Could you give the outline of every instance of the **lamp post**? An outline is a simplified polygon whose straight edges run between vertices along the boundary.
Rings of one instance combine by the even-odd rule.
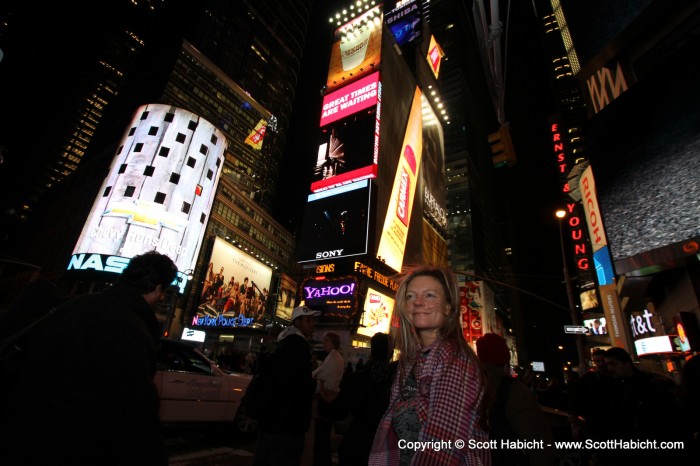
[[[566,215],[566,211],[561,209],[554,212],[559,221],[559,233],[563,266],[564,281],[566,286],[567,297],[573,325],[580,326],[581,324],[580,317],[575,305],[572,285],[566,258],[562,222]],[[585,350],[584,337],[581,333],[574,336],[576,344],[577,352],[579,360],[579,371],[580,375],[585,374],[586,370],[585,357],[584,359]]]

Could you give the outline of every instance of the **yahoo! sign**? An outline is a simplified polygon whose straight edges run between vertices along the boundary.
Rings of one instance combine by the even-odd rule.
[[[357,280],[353,277],[346,277],[328,280],[320,277],[306,280],[302,285],[302,293],[305,304],[313,308],[324,309],[323,316],[350,317],[357,312]]]

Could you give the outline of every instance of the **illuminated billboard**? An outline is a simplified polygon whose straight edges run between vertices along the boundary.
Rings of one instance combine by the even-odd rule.
[[[408,43],[412,43],[421,38],[421,13],[420,2],[416,0],[405,1],[385,15],[385,22],[389,27],[396,41],[397,45],[401,46]]]
[[[324,278],[320,279],[314,278],[305,280],[302,285],[301,297],[305,305],[322,312],[322,317],[351,317],[355,315],[357,311],[357,280],[353,277],[338,277],[340,278],[328,279]]]
[[[303,224],[305,227],[302,236],[298,242],[298,248],[297,252],[298,262],[307,262],[358,255],[367,253],[367,246],[371,192],[371,185],[368,180],[358,182],[309,195],[305,208]]]
[[[378,258],[397,271],[401,271],[406,244],[413,202],[416,190],[417,178],[421,163],[422,155],[422,133],[421,90],[416,86],[409,116],[392,190],[377,253]]]
[[[383,13],[382,6],[378,5],[337,29],[334,33],[326,88],[330,90],[341,86],[355,79],[378,69],[381,62],[381,48]]]
[[[194,269],[219,179],[226,143],[226,137],[210,123],[191,112],[165,105],[150,104],[138,108],[120,144],[109,171],[77,242],[68,269],[84,269],[101,257],[108,261],[126,263],[131,257],[153,250],[169,256],[181,271]]]
[[[264,315],[272,274],[272,269],[217,236],[204,278],[204,283],[199,296],[199,305],[190,325],[194,327],[243,327],[252,325]]]
[[[296,295],[297,283],[288,275],[283,273],[280,279],[280,283],[277,298],[277,304],[275,314],[276,316],[284,319],[291,320],[291,317],[293,310],[296,306]]]
[[[583,324],[587,329],[588,333],[586,334],[590,336],[603,335],[608,335],[607,321],[606,321],[605,317],[600,317],[596,318],[587,319],[583,320]]]
[[[322,128],[320,136],[318,153],[311,184],[311,192],[318,192],[376,176],[377,167],[378,133],[374,131],[378,125],[376,106],[344,118]]]
[[[321,127],[376,104],[379,96],[379,72],[373,74],[343,87],[337,91],[327,94],[324,98],[322,104],[322,114],[320,124]]]
[[[389,333],[390,323],[395,301],[394,299],[369,287],[367,293],[364,304],[364,309],[357,332],[358,334],[370,337],[379,332],[385,333]]]
[[[433,36],[431,35],[428,51],[426,58],[433,74],[436,79],[438,78],[442,59],[445,56],[443,51]]]
[[[581,306],[584,311],[597,308],[599,307],[599,303],[597,294],[595,289],[591,289],[583,291],[579,294],[580,298]]]

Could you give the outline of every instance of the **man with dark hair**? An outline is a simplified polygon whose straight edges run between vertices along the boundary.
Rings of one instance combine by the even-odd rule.
[[[261,397],[266,401],[259,418],[259,430],[254,462],[255,466],[299,465],[303,454],[305,435],[310,426],[312,401],[316,383],[311,374],[311,355],[308,341],[313,335],[315,318],[321,313],[306,306],[299,306],[293,310],[291,326],[281,332],[278,337],[279,347],[261,370],[259,377],[264,377],[264,381],[260,389],[264,391]]]
[[[29,349],[25,366],[17,380],[14,393],[16,404],[15,420],[18,436],[15,448],[24,464],[116,465],[131,464],[166,465],[168,461],[160,434],[159,399],[154,381],[157,359],[157,345],[161,329],[152,307],[163,298],[164,291],[176,277],[177,267],[168,257],[153,251],[133,258],[116,283],[101,293],[78,296],[60,306],[49,323],[41,327],[38,343]],[[27,438],[37,447],[27,449]]]
[[[610,388],[611,395],[610,408],[615,414],[609,418],[610,438],[619,439],[664,440],[678,440],[677,421],[674,417],[678,414],[673,412],[676,384],[672,379],[661,374],[641,370],[634,366],[631,356],[624,348],[614,347],[606,351],[604,355],[606,368],[614,380]],[[638,458],[631,455],[639,453],[640,457],[649,458],[658,453],[668,456],[672,451],[657,452],[643,448],[642,450],[624,450],[612,452],[610,461],[606,462],[606,455],[601,454],[601,464],[621,464],[620,456]]]

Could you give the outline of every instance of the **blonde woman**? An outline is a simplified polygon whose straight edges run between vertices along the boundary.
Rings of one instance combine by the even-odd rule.
[[[369,461],[369,465],[490,465],[490,455],[485,443],[488,439],[484,398],[485,391],[484,380],[477,356],[464,339],[462,331],[458,284],[454,273],[448,269],[429,266],[422,266],[406,272],[397,291],[395,310],[401,325],[397,334],[397,346],[400,351],[398,372],[393,384],[389,407],[382,419],[376,433]],[[421,444],[422,448],[410,448]]]

